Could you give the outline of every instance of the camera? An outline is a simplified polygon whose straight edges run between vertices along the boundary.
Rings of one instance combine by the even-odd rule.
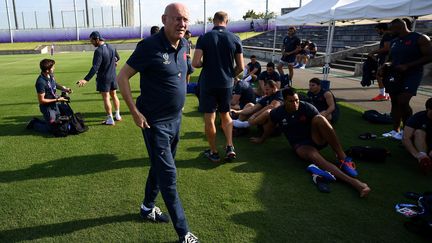
[[[70,97],[67,92],[63,92],[65,91],[62,92],[60,97],[62,97],[66,99],[68,103],[69,101],[70,103]]]

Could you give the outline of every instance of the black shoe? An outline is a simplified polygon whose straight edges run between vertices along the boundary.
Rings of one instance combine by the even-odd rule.
[[[30,130],[34,128],[34,123],[39,119],[36,118],[34,118],[27,124],[26,129]]]
[[[220,162],[220,157],[218,153],[216,152],[217,153],[212,153],[210,149],[208,149],[204,151],[204,156],[210,160],[210,161],[215,162]]]
[[[236,159],[236,154],[233,146],[226,146],[226,153],[225,160],[226,162],[230,162],[235,159]]]
[[[194,235],[192,233],[188,232],[187,234],[179,239],[179,243],[199,243],[198,238]]]
[[[168,215],[161,212],[161,211],[159,207],[155,207],[150,210],[147,211],[141,208],[140,209],[140,215],[143,219],[158,223],[168,223],[170,220]]]
[[[318,190],[321,192],[325,193],[329,193],[330,192],[330,188],[328,184],[325,179],[321,176],[314,174],[312,176],[312,180],[315,185],[316,185]]]

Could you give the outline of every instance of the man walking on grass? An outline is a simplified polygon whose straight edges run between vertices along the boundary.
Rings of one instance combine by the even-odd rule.
[[[116,70],[117,63],[120,59],[119,55],[114,47],[106,43],[104,39],[98,31],[93,31],[89,37],[93,46],[97,47],[94,53],[93,62],[92,67],[84,79],[78,81],[77,84],[81,87],[85,85],[97,73],[96,82],[96,90],[99,91],[102,96],[107,117],[103,124],[108,125],[115,125],[115,121],[121,121],[122,119],[120,115],[120,103],[116,93],[118,86],[116,80]],[[115,111],[115,116],[112,115],[112,107],[110,97],[112,98]]]
[[[187,243],[198,242],[198,238],[190,233],[183,208],[178,193],[176,185],[176,176],[175,156],[179,138],[182,110],[185,99],[185,95],[187,68],[187,41],[183,38],[189,21],[189,10],[181,3],[172,3],[166,7],[162,19],[164,26],[159,32],[139,42],[135,50],[121,70],[117,78],[123,98],[128,106],[136,125],[141,128],[151,163],[145,190],[145,196],[140,209],[141,218],[155,222],[169,222],[169,217],[155,205],[157,196],[160,191],[181,243]],[[140,75],[140,83],[141,93],[135,104],[133,100],[129,81],[138,71]]]
[[[205,34],[198,39],[192,62],[192,65],[196,68],[202,67],[199,83],[200,83],[200,91],[199,110],[204,113],[205,127],[205,132],[210,148],[204,151],[204,155],[210,160],[214,162],[219,162],[220,160],[216,144],[216,128],[215,124],[216,114],[216,110],[220,113],[222,127],[226,140],[225,152],[226,151],[225,161],[230,161],[236,158],[236,154],[234,148],[232,138],[232,133],[233,127],[232,120],[229,114],[234,81],[234,77],[238,76],[243,70],[244,65],[242,51],[242,45],[240,39],[235,35],[227,30],[228,17],[227,13],[221,11],[215,13],[213,20],[214,26],[213,30]]]

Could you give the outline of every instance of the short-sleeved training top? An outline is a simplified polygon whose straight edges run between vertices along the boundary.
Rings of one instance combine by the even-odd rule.
[[[233,77],[235,76],[234,65],[234,61],[235,55],[243,52],[241,42],[238,36],[230,32],[224,26],[215,26],[213,30],[199,37],[195,48],[203,51],[203,65],[199,80],[200,88],[204,89],[217,88],[229,88],[233,87]]]
[[[311,138],[311,122],[314,116],[319,115],[318,110],[312,105],[304,101],[300,101],[299,108],[298,110],[290,113],[286,112],[285,106],[280,106],[274,109],[270,113],[270,118],[273,123],[278,124],[281,129],[284,133],[292,147],[303,141]]]
[[[169,122],[176,120],[181,116],[181,111],[184,105],[186,90],[187,58],[187,43],[186,39],[181,39],[176,50],[166,38],[163,27],[158,33],[139,42],[135,50],[127,61],[127,64],[135,70],[140,73],[140,87],[141,93],[137,100],[137,107],[150,123]]]

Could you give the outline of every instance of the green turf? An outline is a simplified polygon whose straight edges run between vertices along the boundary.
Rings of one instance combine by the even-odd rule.
[[[76,88],[75,82],[84,77],[90,66],[92,53],[55,54],[57,80],[61,83],[74,88],[71,104],[75,111],[83,112],[90,129],[84,134],[62,138],[44,136],[25,129],[26,123],[34,116],[40,116],[34,85],[38,72],[38,62],[49,55],[21,55],[0,57],[0,192],[0,242],[34,241],[43,242],[174,242],[176,236],[172,226],[141,222],[137,214],[143,195],[144,186],[149,167],[149,162],[140,131],[134,124],[122,101],[123,120],[114,127],[98,125],[104,118],[103,105],[99,94],[95,93],[95,83],[93,79],[85,88]],[[341,182],[331,184],[332,193],[328,194],[318,193],[305,169],[308,164],[295,157],[284,137],[273,138],[263,145],[252,145],[247,137],[235,138],[238,159],[233,163],[216,165],[202,158],[200,154],[207,146],[204,136],[202,115],[197,112],[198,99],[188,94],[186,102],[181,133],[181,141],[177,152],[178,188],[191,229],[204,242],[421,242],[421,238],[407,232],[403,227],[404,218],[394,212],[395,203],[407,201],[401,194],[407,191],[422,191],[430,189],[430,177],[421,176],[414,162],[397,142],[384,139],[368,142],[357,139],[357,135],[366,131],[378,133],[388,130],[388,126],[371,125],[361,119],[361,110],[342,103],[342,116],[336,127],[344,146],[366,144],[385,146],[393,152],[387,163],[377,163],[358,161],[360,176],[373,190],[368,198],[360,199],[357,192]],[[138,75],[132,79],[133,96],[137,97],[139,88]],[[121,66],[132,52],[121,51]],[[323,151],[327,158],[334,161],[334,155],[327,149]],[[223,140],[219,130],[218,143],[222,150]],[[160,196],[157,204],[166,210]],[[197,79],[198,73],[194,72],[193,79]]]

